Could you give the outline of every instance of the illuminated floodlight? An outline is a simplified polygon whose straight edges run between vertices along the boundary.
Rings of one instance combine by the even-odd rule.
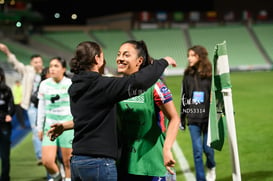
[[[17,22],[16,23],[16,27],[18,28],[22,27],[22,23],[19,21]]]
[[[73,20],[76,20],[77,18],[77,14],[73,13],[71,16],[72,21]]]
[[[61,13],[55,13],[54,16],[54,18],[59,19],[61,15],[59,14]]]

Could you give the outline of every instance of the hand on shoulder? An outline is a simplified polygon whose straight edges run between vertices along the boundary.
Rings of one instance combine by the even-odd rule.
[[[168,63],[168,64],[173,66],[174,67],[178,66],[177,65],[176,62],[172,57],[168,56],[164,57],[164,58]]]

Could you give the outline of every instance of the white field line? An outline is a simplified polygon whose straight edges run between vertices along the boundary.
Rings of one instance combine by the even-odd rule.
[[[196,180],[194,175],[192,171],[191,171],[188,163],[184,155],[177,142],[175,140],[173,147],[174,154],[176,155],[176,158],[180,166],[181,170],[183,173],[186,180],[187,181],[194,181]]]

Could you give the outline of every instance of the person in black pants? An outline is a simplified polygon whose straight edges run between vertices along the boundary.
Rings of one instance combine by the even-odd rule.
[[[0,153],[2,166],[1,167],[1,176],[0,180],[3,181],[9,181],[10,179],[10,157],[11,143],[12,123],[11,125],[12,117],[15,112],[13,95],[11,89],[6,83],[4,70],[0,67]]]

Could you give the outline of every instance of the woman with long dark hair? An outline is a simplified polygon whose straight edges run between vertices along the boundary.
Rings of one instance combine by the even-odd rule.
[[[166,179],[166,173],[174,174],[173,168],[175,165],[175,160],[171,150],[176,138],[177,133],[179,129],[180,119],[175,107],[171,92],[161,79],[159,78],[156,83],[143,93],[141,95],[121,101],[117,105],[117,118],[122,150],[121,157],[118,164],[120,181],[134,181],[143,180],[147,181],[164,180]],[[130,40],[121,44],[116,58],[117,68],[117,72],[124,75],[125,77],[140,71],[154,62],[153,58],[149,54],[146,44],[143,40],[138,41],[134,40]]]
[[[59,137],[54,141],[52,141],[46,136],[47,132],[50,128],[51,124],[56,123],[61,123],[73,120],[73,118],[70,109],[70,100],[68,90],[71,84],[71,79],[66,76],[66,61],[61,57],[52,57],[49,63],[49,77],[42,81],[39,86],[38,97],[39,98],[38,105],[37,125],[39,133],[39,136],[42,141],[42,161],[50,177],[55,181],[63,180],[62,179],[58,165],[56,162],[56,156],[58,147],[61,152],[62,158],[62,162],[64,166],[65,176],[65,181],[71,181],[70,166],[70,158],[72,155],[72,143],[74,131],[72,130],[67,131]]]
[[[211,82],[212,74],[212,67],[211,63],[208,58],[208,52],[203,46],[197,45],[188,49],[188,65],[184,72],[184,76],[182,84],[181,107],[181,129],[185,131],[186,125],[188,125],[191,137],[196,176],[197,181],[214,181],[216,177],[215,168],[216,164],[214,158],[214,149],[208,146],[207,145],[208,122],[210,101]],[[206,157],[207,177],[205,174],[205,170],[203,162],[203,154],[204,152]]]

